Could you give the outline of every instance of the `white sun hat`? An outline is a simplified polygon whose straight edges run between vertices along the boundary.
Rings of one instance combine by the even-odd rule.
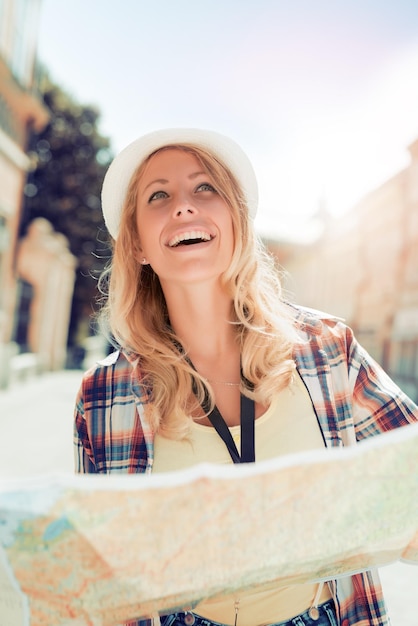
[[[231,171],[240,186],[249,210],[250,217],[255,217],[258,201],[258,189],[256,177],[251,163],[247,156],[238,144],[230,138],[216,132],[202,129],[192,129],[173,128],[159,130],[142,136],[130,144],[119,153],[112,162],[105,176],[102,189],[102,209],[106,226],[112,237],[116,239],[118,234],[122,209],[131,179],[138,166],[155,151],[169,145],[180,144],[187,144],[202,148],[210,152]]]

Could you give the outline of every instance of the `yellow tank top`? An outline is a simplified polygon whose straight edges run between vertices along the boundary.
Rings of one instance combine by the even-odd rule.
[[[265,460],[286,454],[324,447],[324,442],[309,395],[300,376],[296,374],[291,385],[277,394],[267,411],[255,421],[255,444],[256,460]],[[233,597],[229,596],[204,600],[193,611],[207,619],[225,624],[234,624],[235,616],[235,602],[238,607],[238,626],[252,626],[272,623],[289,619],[307,610],[312,604],[318,588],[316,584],[282,586],[270,585],[241,592]],[[157,434],[155,438],[155,447],[154,472],[166,472],[185,468],[201,463],[232,463],[229,453],[223,441],[212,427],[193,422],[188,441],[174,441]],[[234,426],[229,429],[240,450],[240,426]],[[326,585],[320,596],[319,602],[323,602],[331,597]]]

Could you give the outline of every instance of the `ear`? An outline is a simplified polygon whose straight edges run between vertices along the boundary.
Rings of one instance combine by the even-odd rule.
[[[143,250],[137,250],[133,255],[136,261],[142,265],[147,265],[149,264],[142,251]]]
[[[144,255],[144,251],[143,251],[140,243],[137,243],[133,252],[133,256],[135,260],[136,261],[142,265],[146,265],[147,264],[147,260],[146,260]]]

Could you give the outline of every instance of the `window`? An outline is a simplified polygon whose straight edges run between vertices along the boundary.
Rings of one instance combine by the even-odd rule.
[[[0,0],[0,32],[2,36],[2,53],[12,72],[17,81],[25,88],[31,87],[36,50],[40,4],[39,0],[5,0]]]

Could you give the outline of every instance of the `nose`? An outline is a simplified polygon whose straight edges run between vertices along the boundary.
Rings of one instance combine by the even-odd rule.
[[[185,200],[180,200],[175,204],[173,212],[173,217],[180,217],[188,215],[192,215],[196,214],[197,210],[188,200],[184,199]]]

